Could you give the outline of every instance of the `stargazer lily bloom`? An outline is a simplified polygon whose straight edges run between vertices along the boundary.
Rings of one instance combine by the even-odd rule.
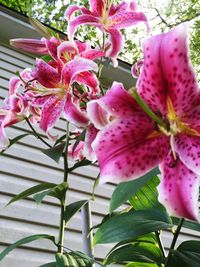
[[[98,105],[105,109],[112,114],[112,119],[99,132],[92,146],[96,154],[100,167],[101,176],[100,179],[103,182],[111,181],[118,182],[137,178],[159,165],[161,173],[161,182],[158,188],[160,203],[161,201],[171,214],[190,219],[197,219],[198,213],[198,201],[200,166],[200,92],[192,66],[188,55],[187,32],[187,24],[182,24],[167,33],[160,34],[147,39],[143,42],[144,63],[137,83],[138,93],[142,99],[148,106],[162,121],[162,125],[152,120],[151,116],[137,105],[133,97],[123,88],[122,84],[114,83],[112,87],[105,96],[99,100],[88,103],[88,113],[91,120],[96,127],[100,129],[99,124],[100,114],[93,114],[91,111],[94,105]]]
[[[75,57],[74,59],[68,62],[64,65],[60,71],[41,59],[37,59],[36,64],[36,68],[32,71],[32,75],[35,79],[33,87],[30,82],[27,89],[31,91],[36,95],[31,105],[42,108],[41,112],[41,116],[39,126],[43,130],[51,137],[49,131],[55,124],[57,120],[63,112],[65,118],[70,122],[74,124],[78,127],[85,127],[88,123],[88,119],[85,113],[81,111],[80,107],[76,103],[75,98],[73,95],[73,90],[72,85],[75,81],[79,81],[78,77],[83,73],[90,71],[98,71],[98,67],[97,64],[90,60],[78,57]],[[87,84],[87,79],[84,83],[84,77],[82,77],[82,84]]]
[[[18,94],[14,94],[4,100],[4,107],[0,109],[0,151],[7,148],[8,147],[10,143],[5,131],[5,128],[15,124],[23,120],[30,115],[29,106],[29,104],[27,98],[17,93]]]
[[[68,31],[68,38],[73,41],[74,34],[78,26],[85,24],[97,27],[104,32],[109,34],[110,38],[111,47],[106,55],[114,59],[117,57],[123,46],[123,38],[120,30],[125,28],[136,24],[140,22],[145,22],[148,26],[146,17],[143,12],[136,11],[136,2],[132,0],[129,4],[124,1],[123,0],[120,4],[114,5],[111,0],[90,0],[90,8],[89,10],[84,7],[74,6],[76,5],[69,6],[65,13],[66,17],[69,22]],[[72,19],[72,15],[77,11],[80,11],[82,14]]]

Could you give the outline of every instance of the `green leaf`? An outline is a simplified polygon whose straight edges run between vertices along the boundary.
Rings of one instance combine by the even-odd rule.
[[[41,204],[41,203],[46,196],[50,196],[56,198],[60,200],[61,204],[64,204],[65,199],[65,195],[68,188],[68,184],[65,182],[62,183],[50,189],[35,195],[33,196],[35,197],[33,197],[38,205]]]
[[[47,37],[45,38],[49,39],[53,36],[52,35],[47,27],[43,25],[40,21],[34,18],[29,18],[29,21],[31,24],[42,37]]]
[[[189,241],[186,241],[180,244],[181,245],[177,248],[178,249],[173,251],[173,261],[176,265],[173,266],[180,267],[199,267],[200,265],[200,241],[192,240]]]
[[[23,134],[16,137],[12,139],[9,139],[9,143],[10,142],[8,147],[4,150],[3,149],[0,153],[0,155],[4,153],[6,150],[7,149],[12,146],[12,145],[16,143],[23,138],[31,134],[32,133],[25,133],[27,134]]]
[[[157,239],[154,233],[150,233],[142,236],[139,236],[139,237],[126,240],[124,240],[118,243],[111,249],[107,255],[111,254],[111,252],[112,252],[118,248],[124,245],[130,244],[134,242],[144,242],[154,244],[154,245],[157,244]]]
[[[129,199],[142,187],[153,177],[160,173],[157,167],[156,169],[154,169],[145,175],[135,180],[121,183],[117,186],[112,195],[110,203],[110,212],[114,211],[116,209],[123,204]]]
[[[125,267],[158,267],[158,265],[157,264],[147,263],[142,263],[136,262],[134,263],[129,263],[124,266]]]
[[[45,55],[41,57],[42,60],[46,62],[48,62],[52,60],[52,57],[49,55]],[[65,134],[65,136],[66,136],[66,135]]]
[[[66,135],[65,133],[64,135],[63,135],[58,139],[56,141],[54,145],[54,147],[58,144],[62,142],[64,139],[65,141]]]
[[[153,208],[164,208],[158,201],[158,194],[157,187],[160,181],[160,179],[156,176],[153,177],[147,181],[147,183],[136,192],[129,200],[130,203],[132,207],[136,210],[141,210]]]
[[[83,130],[76,140],[73,146],[72,150],[72,154],[73,154],[76,148],[80,142],[81,140],[82,142],[85,138],[86,130]]]
[[[92,267],[93,260],[91,259],[86,255],[85,255],[82,253],[74,251],[75,252],[65,253],[64,255],[60,253],[57,253],[56,256],[57,267]]]
[[[47,189],[52,188],[56,186],[56,184],[52,183],[41,183],[41,184],[34,186],[26,190],[15,196],[11,199],[7,205],[11,204],[12,203],[25,198],[36,193],[43,191]]]
[[[66,256],[60,253],[56,253],[56,259],[57,267],[68,267],[69,266],[69,262]]]
[[[64,215],[64,219],[66,223],[73,217],[75,213],[79,211],[81,208],[82,207],[89,201],[87,200],[82,200],[80,201],[79,201],[72,203],[66,207],[66,209]]]
[[[70,169],[69,168],[70,172],[79,167],[86,166],[91,164],[91,161],[87,160],[88,159],[84,159],[80,161],[79,161],[74,164],[74,167],[73,165]]]
[[[182,228],[183,227],[193,230],[200,232],[200,223],[196,221],[188,221],[184,220],[183,224]],[[180,221],[180,218],[172,217],[171,216],[173,224],[178,225]]]
[[[40,193],[34,195],[33,197],[37,204],[38,205],[40,205],[45,197],[49,195],[51,191],[51,189],[47,190],[46,190]]]
[[[105,259],[104,264],[120,263],[129,262],[134,262],[153,263],[161,263],[163,260],[163,255],[160,249],[155,245],[150,243],[144,242],[134,242],[134,243],[127,245],[121,247],[115,250]]]
[[[56,262],[49,262],[49,263],[39,266],[40,267],[57,267],[57,266]]]
[[[165,210],[155,209],[150,210],[136,211],[129,211],[129,212],[112,217],[100,226],[96,233],[94,237],[93,244],[113,243],[122,241],[125,239],[136,238],[142,235],[153,232],[163,229],[167,229],[172,227],[171,220]]]
[[[0,253],[0,261],[9,253],[16,248],[20,246],[34,241],[40,239],[47,239],[51,241],[55,244],[55,237],[50,235],[45,234],[42,234],[38,235],[32,235],[21,239],[16,242],[8,247]]]
[[[41,151],[46,155],[58,163],[59,163],[61,157],[65,146],[65,143],[62,143],[60,144],[48,149],[42,149]]]

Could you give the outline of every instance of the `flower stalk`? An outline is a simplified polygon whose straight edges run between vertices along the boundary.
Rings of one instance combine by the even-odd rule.
[[[66,208],[66,191],[62,202],[61,203],[60,221],[59,232],[58,250],[59,253],[63,254],[64,252],[63,246],[64,246],[65,228],[65,221],[64,217]],[[63,182],[67,182],[68,178],[69,171],[68,164],[68,155],[69,137],[69,122],[67,122],[66,133],[66,140],[65,147],[63,152],[64,168],[64,173]]]
[[[174,237],[171,244],[168,256],[165,263],[165,267],[168,267],[170,263],[172,257],[173,251],[174,248],[177,240],[180,233],[181,228],[184,222],[184,218],[183,217],[180,221],[174,234]]]

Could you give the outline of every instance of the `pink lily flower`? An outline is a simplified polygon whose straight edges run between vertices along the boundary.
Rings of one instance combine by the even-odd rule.
[[[6,149],[9,145],[9,143],[10,143],[5,131],[5,128],[15,124],[25,119],[25,117],[28,117],[30,113],[29,112],[29,108],[28,101],[25,96],[23,96],[17,93],[18,94],[12,95],[4,100],[5,105],[4,107],[0,109],[0,150]]]
[[[33,93],[35,93],[35,98],[32,103],[33,106],[40,107],[42,108],[41,113],[40,124],[40,128],[43,130],[51,137],[49,131],[55,124],[57,120],[61,115],[62,111],[67,120],[74,124],[78,127],[85,127],[88,123],[88,119],[85,113],[81,111],[80,107],[76,104],[75,97],[71,94],[73,93],[72,84],[79,79],[76,77],[87,71],[98,71],[98,67],[97,64],[90,60],[78,57],[74,57],[74,59],[68,62],[62,67],[61,71],[53,67],[41,59],[37,59],[35,71],[34,69],[31,75],[37,79],[36,87],[30,85],[28,86]],[[82,82],[84,85],[84,78]]]
[[[188,54],[187,33],[186,24],[182,24],[169,32],[154,36],[145,40],[143,45],[144,59],[143,67],[137,84],[138,92],[142,98],[153,112],[163,120],[165,127],[155,124],[149,116],[139,109],[131,95],[123,89],[122,85],[118,83],[114,83],[112,87],[104,97],[95,102],[91,101],[88,105],[88,113],[91,120],[98,129],[98,119],[96,125],[96,117],[91,112],[93,105],[98,105],[103,107],[112,114],[113,118],[98,134],[92,146],[96,154],[100,166],[101,176],[101,182],[111,181],[118,182],[137,178],[159,165],[161,173],[161,182],[158,188],[160,202],[167,208],[170,214],[194,220],[198,215],[198,202],[200,166],[200,129],[199,125],[200,111],[200,93],[194,72],[191,65]]]
[[[106,55],[114,59],[117,57],[123,46],[123,38],[120,29],[123,29],[127,27],[132,26],[140,22],[144,22],[148,26],[146,17],[143,12],[136,11],[136,2],[134,1],[130,2],[129,4],[123,1],[120,4],[114,5],[111,0],[90,0],[90,8],[89,10],[84,7],[80,7],[73,5],[68,7],[65,14],[68,21],[69,21],[68,32],[68,38],[73,41],[74,34],[78,26],[85,24],[97,27],[104,32],[108,33],[110,37],[111,49],[109,49],[109,53]],[[76,11],[80,11],[82,14],[72,19],[71,18]]]

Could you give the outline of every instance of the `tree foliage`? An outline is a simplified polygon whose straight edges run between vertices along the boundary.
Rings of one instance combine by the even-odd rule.
[[[138,8],[146,13],[150,22],[152,33],[159,33],[167,30],[185,21],[189,21],[191,26],[190,35],[191,58],[196,69],[200,74],[200,56],[199,58],[200,50],[200,0],[184,0],[180,2],[179,0],[158,1],[154,0],[146,1],[148,0],[138,0]],[[17,0],[0,0],[0,3],[12,8],[25,15],[37,18],[42,22],[50,26],[66,33],[67,29],[67,22],[63,19],[65,11],[69,4],[78,4],[87,7],[88,3],[88,0],[74,0],[70,1],[60,0]],[[141,48],[140,43],[142,38],[146,37],[146,30],[143,25],[136,28],[131,28],[123,32],[125,41],[123,52],[120,54],[119,58],[132,64],[141,56]],[[87,40],[93,43],[93,45],[97,45],[101,33],[93,27],[83,26],[77,30],[77,37],[82,40]],[[119,0],[115,0],[114,2],[119,2]]]

